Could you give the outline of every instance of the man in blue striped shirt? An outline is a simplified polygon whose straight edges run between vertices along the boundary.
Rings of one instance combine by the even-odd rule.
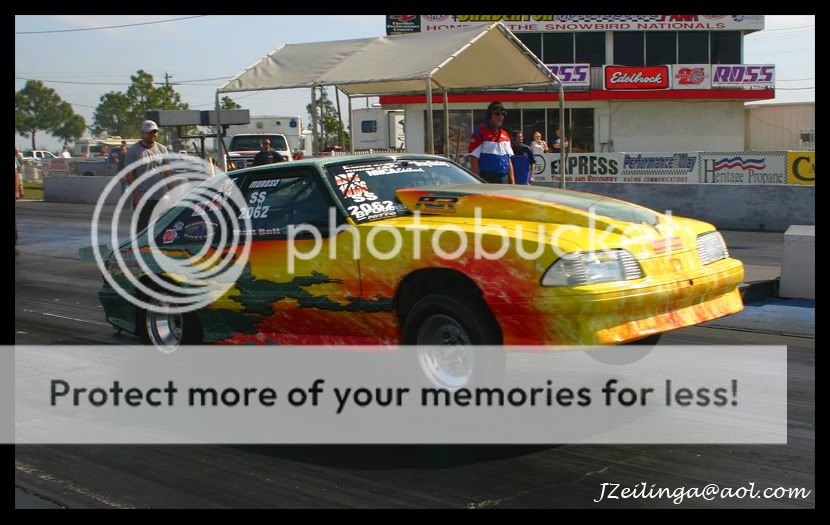
[[[495,101],[488,105],[487,112],[487,123],[472,134],[468,150],[470,157],[472,171],[479,175],[489,183],[506,183],[515,184],[515,178],[510,157],[513,153],[510,135],[502,127],[506,112],[501,102]]]

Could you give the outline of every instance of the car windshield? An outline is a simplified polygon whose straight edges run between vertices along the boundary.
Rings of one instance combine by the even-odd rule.
[[[337,196],[345,206],[348,214],[358,223],[410,214],[407,209],[398,199],[395,192],[399,189],[438,185],[481,183],[481,181],[450,161],[430,159],[388,159],[359,161],[327,166],[328,179]]]
[[[262,146],[262,141],[266,138],[270,140],[271,148],[273,150],[283,151],[288,149],[285,139],[282,135],[264,135],[242,136],[236,136],[232,137],[229,151],[260,151]]]

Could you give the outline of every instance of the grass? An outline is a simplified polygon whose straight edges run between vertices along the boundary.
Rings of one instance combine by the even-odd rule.
[[[42,181],[36,180],[23,180],[24,194],[24,199],[33,200],[43,200],[43,185]]]

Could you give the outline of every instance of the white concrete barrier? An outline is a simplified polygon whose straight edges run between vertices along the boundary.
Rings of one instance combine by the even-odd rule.
[[[786,230],[784,238],[784,247],[779,296],[789,298],[815,299],[815,225],[792,225]]]
[[[47,176],[43,178],[44,196],[44,201],[49,202],[77,203],[96,204],[105,187],[114,178],[110,176]],[[106,204],[115,204],[123,192],[120,186],[113,189],[108,196]]]

